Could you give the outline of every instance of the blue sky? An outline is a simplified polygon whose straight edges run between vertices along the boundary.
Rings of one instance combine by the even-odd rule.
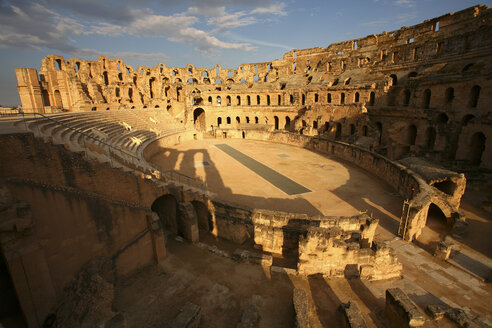
[[[184,66],[189,63],[199,67],[212,67],[217,63],[229,68],[235,68],[241,63],[269,61],[282,58],[283,54],[293,48],[301,49],[321,46],[325,47],[332,43],[397,29],[420,23],[427,19],[464,9],[477,4],[477,1],[453,0],[360,0],[356,1],[300,0],[163,0],[159,1],[147,0],[136,1],[128,0],[107,1],[101,0],[0,0],[0,105],[19,105],[14,67],[27,67],[39,69],[43,57],[49,54],[58,54],[68,58],[96,59],[99,55],[122,58],[124,62],[133,66],[156,66],[158,62],[163,62],[168,66]],[[491,5],[492,1],[482,1],[481,4]]]

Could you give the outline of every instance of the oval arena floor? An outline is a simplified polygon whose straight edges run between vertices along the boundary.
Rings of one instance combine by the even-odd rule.
[[[173,169],[192,177],[199,177],[207,183],[208,189],[221,199],[257,208],[297,213],[303,213],[314,216],[318,215],[337,216],[354,215],[364,211],[380,219],[380,224],[389,232],[395,234],[398,226],[402,203],[401,197],[386,183],[355,165],[344,162],[334,157],[313,152],[309,150],[288,145],[260,141],[237,139],[206,139],[185,142],[170,148],[165,148],[150,160],[164,170]]]

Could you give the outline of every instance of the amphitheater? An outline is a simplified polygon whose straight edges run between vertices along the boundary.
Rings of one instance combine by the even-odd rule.
[[[121,60],[102,57],[95,61],[49,55],[42,59],[41,69],[15,68],[22,111],[2,114],[0,121],[0,327],[489,327],[492,323],[492,249],[489,237],[492,232],[492,107],[492,10],[482,4],[409,27],[317,48],[292,50],[272,62],[240,64],[237,68],[171,67],[162,64],[134,69]]]

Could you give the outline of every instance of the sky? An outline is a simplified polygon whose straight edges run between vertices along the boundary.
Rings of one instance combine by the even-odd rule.
[[[0,105],[7,106],[21,105],[16,88],[15,67],[40,68],[42,58],[49,54],[63,55],[65,59],[76,58],[95,60],[101,55],[111,58],[120,58],[135,69],[139,66],[155,66],[162,61],[168,66],[185,67],[188,63],[198,67],[212,68],[216,63],[226,68],[235,68],[242,63],[264,62],[282,58],[283,54],[291,50],[327,46],[332,43],[358,38],[417,24],[429,19],[476,5],[478,0],[339,0],[335,1],[323,0],[141,0],[82,0],[0,0]],[[492,6],[492,1],[481,0],[482,4]]]

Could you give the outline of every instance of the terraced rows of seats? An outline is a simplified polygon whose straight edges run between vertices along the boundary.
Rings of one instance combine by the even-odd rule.
[[[51,138],[53,143],[64,144],[74,151],[83,151],[86,147],[86,141],[112,146],[136,157],[140,157],[141,153],[147,144],[160,137],[185,130],[169,113],[158,110],[146,109],[144,110],[129,110],[90,112],[83,112],[48,114],[44,117],[37,117],[29,121],[28,128],[40,137]]]

